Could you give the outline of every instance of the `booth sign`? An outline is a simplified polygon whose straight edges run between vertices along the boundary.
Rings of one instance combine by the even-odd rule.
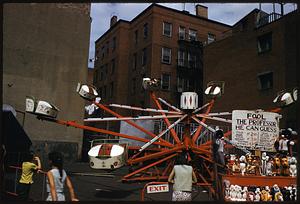
[[[169,192],[169,185],[167,184],[161,184],[159,185],[151,185],[147,186],[147,193],[158,193],[165,192]]]
[[[282,116],[277,113],[259,111],[237,110],[232,111],[232,142],[237,146],[244,148],[248,148],[252,150],[257,150],[273,152],[275,151],[274,144],[279,134],[279,118]]]

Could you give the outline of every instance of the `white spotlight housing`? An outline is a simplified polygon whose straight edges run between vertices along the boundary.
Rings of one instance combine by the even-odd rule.
[[[35,112],[35,114],[46,116],[53,118],[56,118],[59,110],[57,107],[52,104],[49,103],[45,101],[38,101],[37,106]]]
[[[142,87],[146,90],[152,90],[156,89],[160,87],[160,81],[159,79],[151,78],[143,78],[142,85]]]
[[[298,88],[294,88],[292,92],[294,101],[297,101],[298,93]]]
[[[76,92],[78,92],[79,95],[85,99],[92,101],[98,96],[98,92],[97,92],[95,87],[91,85],[82,84],[78,83],[77,87]]]
[[[273,101],[277,106],[282,107],[288,106],[294,103],[297,99],[297,91],[295,88],[294,90],[291,94],[291,92],[282,91],[278,93],[276,97]]]
[[[220,81],[211,81],[213,82],[209,82],[206,89],[204,93],[209,96],[212,97],[218,97],[222,95],[224,91],[224,82]]]
[[[26,96],[26,106],[25,111],[36,115],[40,115],[53,118],[56,118],[59,110],[56,106],[50,103],[45,101],[37,100],[33,97]]]
[[[26,99],[26,106],[25,111],[29,113],[34,113],[34,112],[36,108],[36,102],[34,98],[35,97],[27,96]]]

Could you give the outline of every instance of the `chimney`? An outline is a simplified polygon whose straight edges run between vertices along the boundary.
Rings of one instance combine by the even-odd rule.
[[[203,18],[208,18],[208,7],[201,5],[197,4],[196,7],[196,16],[205,17]]]
[[[110,27],[112,27],[117,21],[118,20],[116,15],[115,15],[111,17],[110,23]]]

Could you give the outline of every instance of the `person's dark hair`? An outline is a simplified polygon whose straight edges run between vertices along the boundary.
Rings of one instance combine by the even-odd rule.
[[[217,129],[219,130],[216,130],[215,134],[216,138],[220,139],[221,138],[224,136],[223,130],[221,129]]]
[[[62,179],[63,173],[63,157],[62,153],[58,152],[53,151],[55,152],[51,152],[48,154],[48,158],[51,162],[51,165],[57,167],[59,171],[61,179]]]
[[[31,162],[32,161],[34,157],[34,153],[32,151],[28,151],[30,152],[25,153],[23,160],[25,162]]]
[[[285,130],[282,130],[282,135],[283,135],[288,139],[290,139],[292,134],[293,133],[289,130],[287,129],[283,129]]]
[[[187,159],[187,157],[186,153],[179,153],[177,156],[175,163],[175,165],[187,165],[188,164]]]

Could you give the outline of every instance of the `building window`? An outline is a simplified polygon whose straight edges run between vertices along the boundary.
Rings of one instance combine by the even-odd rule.
[[[162,63],[171,64],[171,49],[169,48],[163,47],[162,50]]]
[[[111,62],[111,74],[114,74],[115,68],[115,60],[114,58]]]
[[[114,88],[114,84],[112,81],[110,84],[110,93],[109,94],[112,99],[113,96]]]
[[[183,78],[177,77],[177,91],[179,92],[183,92],[183,88],[184,80]]]
[[[188,79],[183,78],[179,77],[177,79],[177,91],[179,92],[190,91],[190,80]]]
[[[209,44],[214,41],[216,40],[216,36],[214,34],[210,33],[208,33],[208,39],[207,43]]]
[[[136,92],[136,78],[133,78],[132,81],[132,94],[135,94]]]
[[[147,59],[147,50],[145,47],[142,52],[142,66],[146,65]]]
[[[192,69],[196,68],[196,55],[189,53],[188,54],[188,67]]]
[[[258,53],[261,53],[269,51],[272,49],[272,33],[268,33],[264,35],[258,37],[257,40]]]
[[[181,40],[185,40],[185,27],[180,26],[179,29],[179,39]]]
[[[138,30],[135,30],[134,34],[135,44],[138,44]]]
[[[196,41],[197,39],[197,31],[192,29],[189,29],[189,40],[192,41]]]
[[[138,54],[134,53],[133,58],[133,69],[136,70],[137,66],[137,55]]]
[[[183,50],[179,50],[178,53],[178,66],[182,66],[182,68],[185,64],[185,52]]]
[[[264,90],[269,89],[273,87],[273,72],[269,72],[267,73],[259,74],[258,77],[258,85],[260,90]]]
[[[172,24],[171,23],[163,22],[163,35],[170,37],[172,36]]]
[[[145,40],[148,36],[148,23],[146,23],[145,25],[144,23],[143,30],[143,36]]]
[[[170,74],[162,74],[161,81],[161,86],[162,90],[170,90]]]
[[[116,48],[116,37],[113,37],[112,44],[112,50],[114,51]]]

